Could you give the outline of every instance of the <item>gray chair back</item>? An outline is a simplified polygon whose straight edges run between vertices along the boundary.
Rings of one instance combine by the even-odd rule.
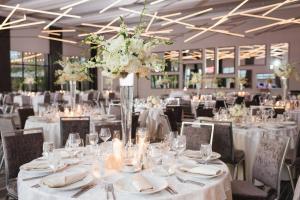
[[[61,117],[60,120],[60,127],[61,143],[60,147],[64,147],[70,133],[79,133],[80,137],[84,140],[86,138],[86,134],[89,134],[90,130],[90,117]]]
[[[185,135],[187,144],[186,145],[186,149],[193,150],[199,150],[202,143],[203,144],[212,144],[214,132],[214,124],[210,123],[187,122],[186,122],[183,122],[181,128],[180,136],[181,135]]]
[[[33,129],[23,130],[14,131],[14,133],[19,132],[21,133],[16,135],[5,134],[4,138],[2,138],[3,142],[4,158],[5,163],[5,167],[6,181],[13,178],[16,178],[18,174],[20,166],[33,160],[41,156],[42,156],[43,138],[43,133],[41,129],[39,133],[35,128],[35,132],[30,134],[21,134],[25,132],[28,133]]]
[[[221,156],[221,160],[226,163],[232,163],[234,160],[234,148],[233,137],[232,122],[219,121],[205,120],[201,120],[201,122],[208,123],[213,123],[214,125],[214,130],[212,147],[213,151],[219,153]]]
[[[115,122],[117,123],[108,123],[102,124],[104,123],[100,124],[102,123],[98,124],[95,124],[95,131],[98,133],[100,133],[101,129],[104,128],[108,128],[110,130],[112,137],[114,133],[114,131],[119,131],[120,135],[121,138],[122,134],[122,127],[120,122]],[[109,140],[110,140],[113,138],[111,137]]]
[[[34,112],[33,108],[22,108],[18,109],[18,114],[20,121],[21,129],[24,129],[26,121],[27,120],[29,116],[34,116]]]
[[[8,136],[3,134],[7,133],[10,133],[14,131],[15,130],[15,126],[13,122],[13,119],[11,118],[0,118],[0,128],[1,138],[3,138],[4,136]]]
[[[115,115],[116,117],[116,119],[120,120],[121,118],[121,105],[119,104],[110,104],[109,107],[108,114]]]
[[[293,200],[299,200],[300,198],[300,179],[298,176],[298,179],[294,193]]]
[[[280,192],[280,176],[284,162],[290,138],[276,135],[268,133],[264,133],[261,138],[258,146],[253,168],[253,179],[255,179],[274,189],[278,191],[278,199]]]

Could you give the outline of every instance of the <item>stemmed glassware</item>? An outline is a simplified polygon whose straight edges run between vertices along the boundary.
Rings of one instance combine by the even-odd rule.
[[[82,143],[82,141],[80,137],[79,133],[70,133],[67,140],[66,145],[67,148],[78,148]]]
[[[202,158],[205,162],[207,165],[207,163],[210,158],[212,154],[212,148],[211,144],[201,144],[200,149],[200,153]]]
[[[88,140],[90,145],[95,146],[98,144],[98,134],[96,133],[90,133],[88,136]]]
[[[101,128],[99,136],[104,142],[105,144],[111,137],[111,132],[109,128]]]
[[[184,135],[179,135],[174,139],[173,140],[172,145],[172,149],[176,151],[176,157],[178,157],[178,155],[182,153],[186,148],[186,136]]]

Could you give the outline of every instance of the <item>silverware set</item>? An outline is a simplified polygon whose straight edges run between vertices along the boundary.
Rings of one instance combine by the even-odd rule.
[[[96,184],[89,184],[91,185],[84,186],[77,192],[73,195],[72,194],[72,198],[77,198],[83,194],[96,186]]]
[[[165,190],[171,194],[174,195],[178,194],[178,192],[174,189],[169,186],[168,187],[167,186]]]
[[[106,199],[109,200],[110,198],[109,193],[111,193],[113,198],[113,200],[116,200],[116,198],[113,184],[106,184],[105,187],[106,195]]]
[[[201,186],[202,187],[206,186],[204,185],[206,184],[197,181],[189,180],[181,178],[177,176],[176,177],[178,181],[179,179],[179,182],[184,183],[189,183]]]

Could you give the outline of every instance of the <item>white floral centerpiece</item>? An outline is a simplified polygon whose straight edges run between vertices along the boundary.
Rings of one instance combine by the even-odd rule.
[[[243,90],[246,83],[247,84],[248,83],[248,79],[244,77],[239,77],[237,80],[237,82],[240,88],[240,90]]]
[[[156,96],[151,96],[147,97],[147,106],[151,108],[158,107],[160,106],[160,98]]]
[[[189,80],[189,85],[195,85],[197,90],[197,96],[201,95],[200,94],[200,90],[201,84],[203,81],[203,76],[201,71],[197,73],[193,72],[191,74],[192,76],[190,82]]]
[[[247,115],[248,110],[247,109],[244,105],[239,105],[237,104],[233,106],[228,109],[230,115],[235,121],[236,122],[240,122],[241,118]]]
[[[282,82],[283,96],[283,101],[286,101],[287,92],[288,88],[287,80],[293,76],[294,76],[296,80],[299,80],[299,74],[296,70],[296,67],[291,64],[287,64],[283,65],[274,69],[274,74],[280,78]]]
[[[115,78],[119,78],[120,82],[121,117],[122,125],[122,138],[124,145],[128,147],[131,146],[131,118],[133,102],[134,74],[138,77],[147,77],[150,72],[158,72],[163,71],[165,67],[165,63],[164,59],[159,57],[159,55],[152,52],[155,47],[171,43],[165,40],[157,39],[154,37],[150,37],[144,38],[142,35],[144,29],[141,23],[132,30],[127,28],[122,17],[121,18],[121,25],[116,36],[107,40],[102,35],[92,34],[85,38],[84,43],[88,44],[97,50],[97,54],[86,63],[86,68],[91,68],[98,67],[102,69],[102,74],[109,77]],[[143,13],[141,17],[142,20]]]
[[[85,67],[85,64],[83,64],[77,61],[73,61],[69,59],[68,60],[64,60],[58,61],[58,64],[62,66],[64,68],[62,69],[56,70],[57,79],[56,83],[64,83],[70,81],[80,82],[83,81],[91,81],[91,78]]]
[[[26,77],[24,81],[24,84],[28,85],[29,89],[30,92],[32,89],[32,85],[36,83],[36,82],[34,77]]]

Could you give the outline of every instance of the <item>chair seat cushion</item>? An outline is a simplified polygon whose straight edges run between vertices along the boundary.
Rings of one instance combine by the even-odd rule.
[[[233,181],[232,182],[232,187],[233,199],[236,200],[242,199],[245,200],[263,200],[267,198],[268,197],[268,193],[256,187],[252,184],[248,182],[244,181],[235,180]]]
[[[8,184],[6,186],[7,191],[8,195],[16,199],[18,198],[17,187],[17,180],[10,180]]]

